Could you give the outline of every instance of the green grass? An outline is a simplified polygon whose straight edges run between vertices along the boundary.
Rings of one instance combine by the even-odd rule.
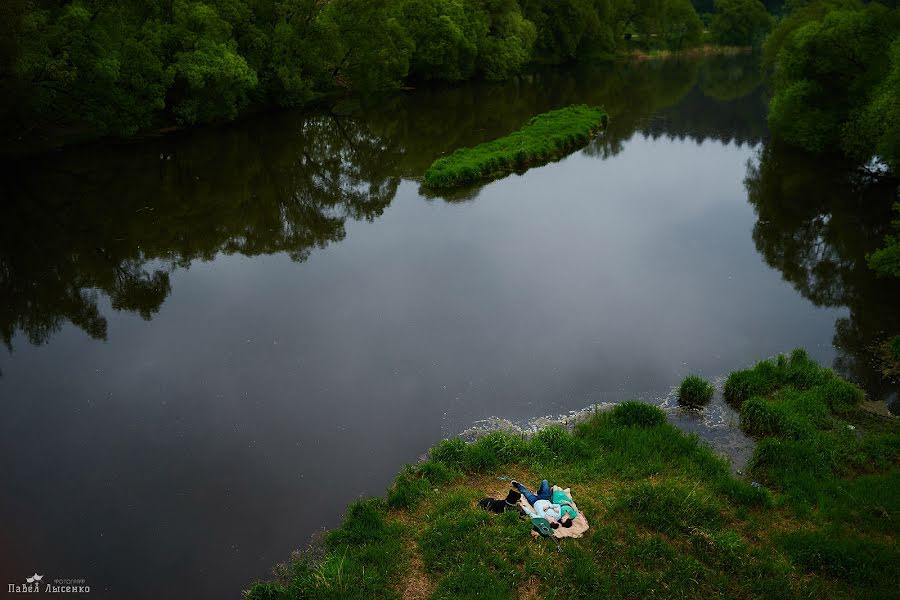
[[[811,597],[878,598],[898,597],[898,553],[895,542],[900,522],[900,427],[895,420],[877,417],[856,408],[860,392],[798,351],[732,374],[732,393],[748,394],[741,402],[741,427],[759,440],[749,467],[751,480],[733,477],[728,463],[699,440],[669,424],[660,408],[632,401],[594,415],[571,432],[551,427],[531,437],[495,432],[469,444],[455,438],[435,445],[425,462],[402,470],[385,498],[353,503],[342,526],[328,535],[324,560],[313,560],[300,555],[276,569],[274,581],[253,583],[247,600],[283,600],[305,598],[399,598],[412,588],[415,597],[513,599],[530,590],[540,597],[689,598],[806,598]],[[562,541],[560,553],[550,541],[530,538],[530,524],[513,511],[495,516],[476,507],[480,497],[504,495],[511,477],[532,485],[543,478],[568,485],[592,526],[584,539]]]
[[[453,188],[527,169],[559,158],[588,142],[592,136],[606,124],[608,118],[604,109],[583,105],[575,105],[535,116],[521,129],[506,136],[471,148],[463,148],[435,161],[424,173],[424,185],[433,188]]]
[[[678,390],[678,400],[681,405],[692,407],[698,407],[706,405],[712,399],[714,392],[714,388],[710,383],[696,375],[689,375],[680,384]]]

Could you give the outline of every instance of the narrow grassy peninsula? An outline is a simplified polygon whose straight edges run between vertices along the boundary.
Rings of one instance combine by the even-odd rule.
[[[730,375],[723,391],[740,409],[741,427],[759,441],[746,476],[733,477],[727,463],[703,443],[668,423],[664,411],[644,403],[628,402],[581,423],[573,433],[551,427],[530,438],[495,432],[469,445],[457,439],[443,441],[431,450],[428,460],[401,473],[385,497],[353,503],[342,526],[328,535],[325,555],[301,554],[276,569],[276,580],[253,584],[247,600],[281,600],[305,598],[673,598],[894,598],[900,586],[900,554],[896,542],[900,527],[900,431],[896,420],[861,411],[862,391],[811,361],[802,350]],[[568,486],[592,526],[583,539],[563,539],[559,553],[551,540],[531,539],[530,524],[511,511],[496,516],[477,507],[480,497],[505,495],[509,477],[533,485],[543,477]]]
[[[424,174],[424,183],[433,188],[452,188],[526,169],[558,159],[588,142],[590,138],[606,124],[608,117],[604,109],[582,105],[574,105],[569,107],[535,116],[521,129],[507,136],[469,148],[463,148],[446,157],[436,160]]]

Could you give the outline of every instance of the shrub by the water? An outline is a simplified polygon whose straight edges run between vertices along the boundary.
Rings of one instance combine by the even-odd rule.
[[[751,370],[736,371],[731,373],[726,380],[723,389],[723,396],[729,403],[739,406],[746,400],[755,395],[763,392],[766,390],[768,383],[765,378],[758,375],[757,371]]]
[[[664,412],[658,407],[636,401],[626,401],[616,406],[612,411],[610,422],[620,426],[649,428],[666,423],[666,417]]]
[[[828,369],[821,367],[809,358],[804,349],[796,349],[788,356],[780,355],[773,360],[760,361],[751,369],[732,372],[726,380],[723,391],[726,401],[739,406],[754,395],[765,395],[788,385],[803,390],[835,380],[836,376]]]
[[[711,399],[714,393],[714,389],[711,384],[698,376],[692,375],[688,375],[681,383],[678,389],[678,399],[680,403],[687,406],[698,407],[707,404]]]
[[[483,179],[506,174],[559,158],[579,146],[586,144],[590,139],[607,121],[607,114],[603,109],[584,105],[574,105],[569,107],[535,116],[523,128],[504,137],[469,148],[463,148],[446,157],[436,160],[424,174],[424,183],[431,188],[447,188],[465,185]]]

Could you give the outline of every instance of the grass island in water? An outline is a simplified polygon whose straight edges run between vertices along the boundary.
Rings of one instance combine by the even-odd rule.
[[[497,431],[469,445],[458,439],[445,440],[431,450],[427,461],[403,470],[385,497],[352,503],[342,526],[327,535],[324,558],[301,553],[276,569],[276,581],[254,583],[246,600],[282,600],[306,598],[608,598],[896,598],[900,583],[900,554],[896,542],[900,527],[900,428],[897,419],[877,416],[859,408],[863,392],[798,351],[729,375],[723,391],[726,399],[740,410],[740,427],[758,440],[746,476],[734,477],[727,462],[701,441],[668,423],[664,412],[654,406],[629,401],[580,423],[573,433],[552,426],[529,438]],[[531,539],[531,523],[511,511],[496,515],[478,508],[477,501],[487,495],[504,497],[511,477],[532,486],[543,477],[568,487],[592,526],[583,538],[562,540],[560,552],[549,540]]]
[[[592,136],[607,123],[608,117],[604,109],[582,105],[574,105],[566,108],[548,112],[533,117],[523,128],[504,137],[469,148],[462,148],[445,157],[436,160],[424,174],[424,183],[431,188],[447,188],[467,185],[483,179],[493,178],[555,160],[588,142]]]

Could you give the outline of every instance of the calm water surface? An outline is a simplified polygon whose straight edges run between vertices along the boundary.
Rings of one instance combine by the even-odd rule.
[[[661,399],[687,372],[716,377],[797,345],[866,386],[871,397],[896,399],[896,384],[880,379],[871,351],[886,334],[900,329],[894,305],[898,286],[871,276],[863,261],[888,228],[891,189],[777,147],[767,140],[764,97],[752,57],[663,63],[539,73],[504,85],[477,84],[341,103],[327,114],[286,113],[140,143],[90,146],[6,164],[0,221],[0,464],[0,584],[20,583],[35,570],[49,578],[84,578],[97,598],[233,598],[305,542],[314,530],[337,525],[349,500],[383,491],[395,473],[439,439],[493,414],[517,420],[630,398]],[[585,149],[553,164],[443,198],[422,189],[416,179],[438,155],[515,130],[532,114],[576,102],[604,104],[612,115],[611,127]]]

